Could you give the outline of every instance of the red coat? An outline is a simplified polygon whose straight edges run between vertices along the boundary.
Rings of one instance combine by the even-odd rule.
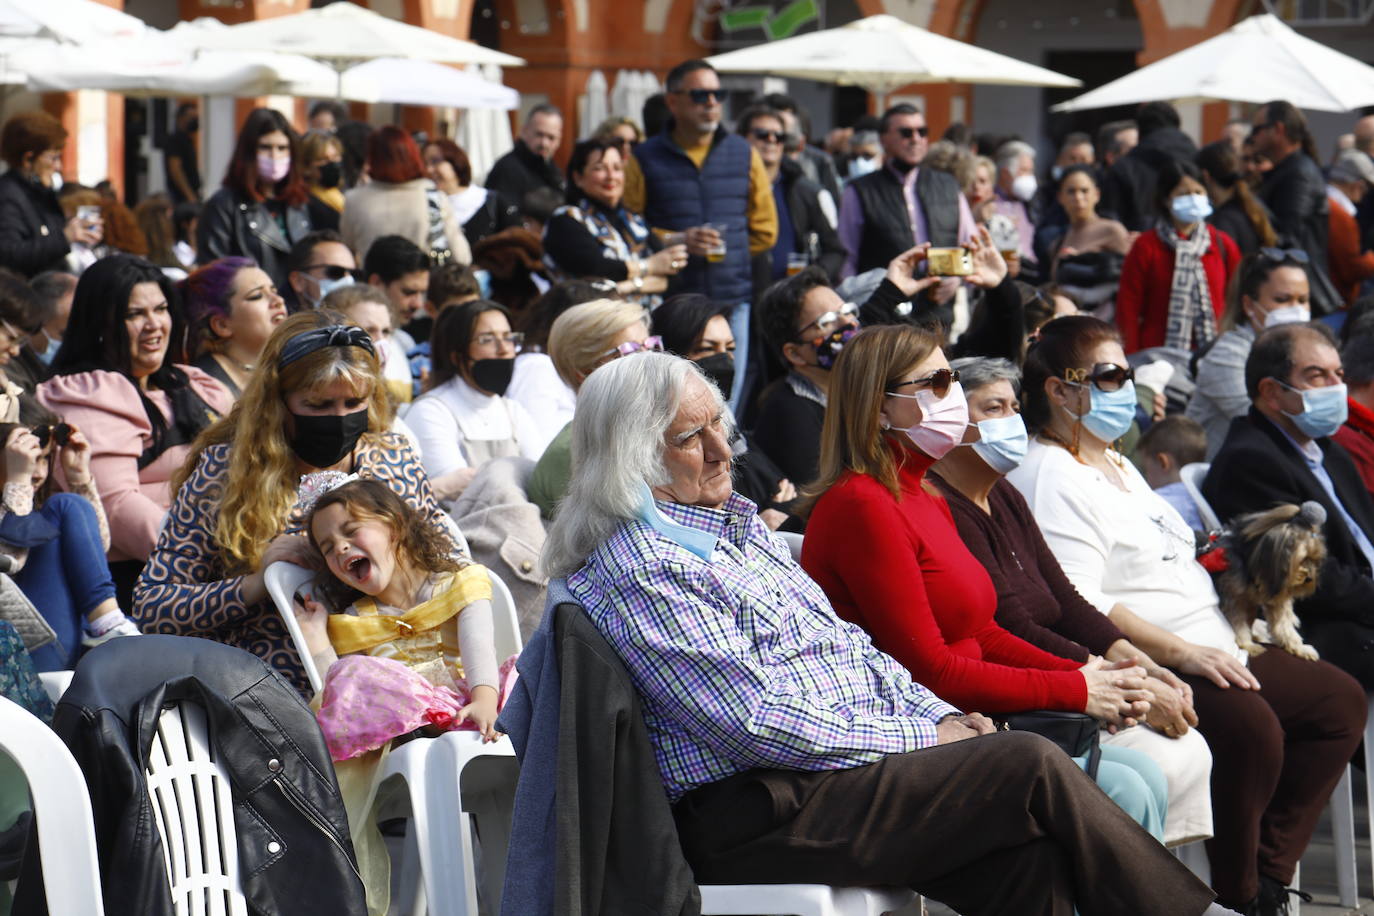
[[[1166,245],[1154,229],[1140,235],[1125,258],[1116,303],[1116,322],[1122,336],[1124,349],[1127,354],[1164,344],[1175,261],[1173,249]],[[1238,247],[1225,232],[1205,224],[1213,241],[1202,257],[1213,309],[1219,320],[1224,309],[1227,284],[1241,257]]]
[[[1374,252],[1362,252],[1360,231],[1356,218],[1348,213],[1335,198],[1328,198],[1329,215],[1328,257],[1330,277],[1337,292],[1347,305],[1352,304],[1358,296],[1361,282],[1374,274]]]
[[[1354,461],[1366,489],[1374,496],[1374,412],[1354,400],[1348,398],[1349,417],[1345,423],[1331,438],[1346,450]]]
[[[874,477],[847,473],[819,499],[811,515],[803,548],[802,565],[826,593],[838,615],[866,629],[877,647],[907,667],[914,679],[946,701],[965,710],[998,713],[1040,709],[1083,711],[1087,700],[1086,683],[1077,662],[1047,653],[995,624],[996,591],[987,571],[964,545],[943,498],[922,488],[924,473],[933,462],[929,457],[898,447],[907,462],[900,475],[901,500],[896,500]]]

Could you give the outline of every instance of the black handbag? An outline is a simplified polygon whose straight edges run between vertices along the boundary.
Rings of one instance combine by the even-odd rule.
[[[1003,729],[1033,732],[1051,741],[1072,757],[1086,757],[1086,774],[1096,781],[1101,754],[1099,721],[1085,713],[1049,710],[1034,710],[1008,715],[1003,721]]]

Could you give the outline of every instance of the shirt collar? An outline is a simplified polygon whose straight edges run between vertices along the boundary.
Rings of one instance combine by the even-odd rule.
[[[786,382],[793,393],[799,397],[807,399],[819,404],[823,407],[827,406],[827,395],[817,385],[804,375],[792,369],[786,377]]]
[[[757,507],[743,496],[733,493],[721,509],[694,506],[655,499],[647,484],[642,484],[638,519],[663,536],[704,560],[709,562],[720,538],[725,538],[741,548],[747,536],[749,520],[757,513]]]
[[[1357,207],[1342,190],[1335,186],[1328,184],[1327,189],[1328,196],[1333,200],[1344,210],[1351,216],[1355,216],[1357,212]]]
[[[1306,445],[1301,445],[1281,426],[1266,416],[1265,419],[1273,425],[1284,437],[1305,459],[1310,466],[1317,467],[1322,465],[1324,456],[1320,447],[1315,440],[1309,440]]]

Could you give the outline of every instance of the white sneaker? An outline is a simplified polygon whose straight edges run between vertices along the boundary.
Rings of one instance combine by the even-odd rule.
[[[87,632],[83,636],[81,644],[89,649],[119,637],[142,635],[137,625],[122,613],[116,611],[116,615],[120,618],[119,622],[97,635]]]

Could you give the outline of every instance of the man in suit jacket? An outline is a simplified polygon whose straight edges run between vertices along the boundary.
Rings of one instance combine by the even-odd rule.
[[[1327,660],[1356,676],[1367,688],[1374,687],[1374,557],[1374,505],[1349,454],[1329,438],[1346,419],[1347,393],[1335,340],[1326,326],[1317,324],[1289,324],[1267,330],[1257,338],[1245,367],[1246,389],[1253,405],[1247,416],[1235,418],[1201,488],[1204,495],[1224,523],[1244,513],[1269,509],[1278,504],[1317,500],[1326,510],[1325,534],[1328,556],[1320,572],[1317,592],[1296,604],[1304,637]]]

